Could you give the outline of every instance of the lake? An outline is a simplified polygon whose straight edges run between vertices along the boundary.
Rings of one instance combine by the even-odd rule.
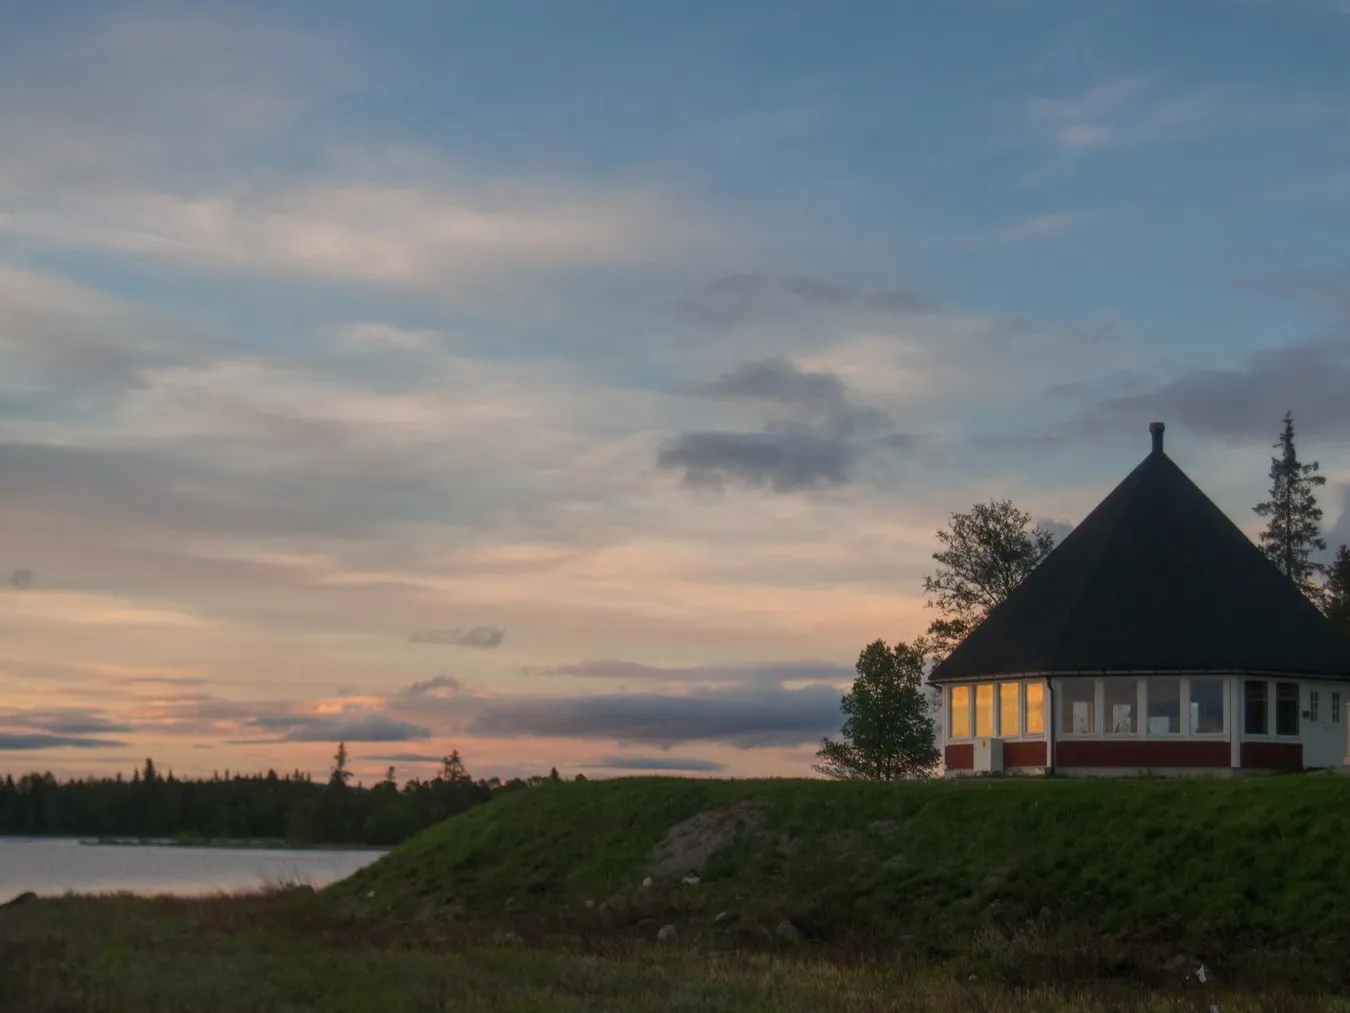
[[[228,892],[253,891],[283,883],[302,883],[318,888],[342,878],[382,856],[384,850],[306,850],[188,847],[141,845],[86,845],[69,838],[0,838],[0,904],[27,890],[46,897],[72,891],[80,893],[127,892],[187,896]]]

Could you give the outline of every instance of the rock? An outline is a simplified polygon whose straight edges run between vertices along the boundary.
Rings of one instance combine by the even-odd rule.
[[[517,933],[513,931],[511,932],[507,932],[503,938],[505,942],[514,945],[522,945],[524,942],[524,938]]]
[[[508,897],[505,902],[505,907],[510,908],[514,906],[514,897]]]
[[[700,882],[700,878],[694,875],[684,876],[682,882],[688,886],[697,886]]]
[[[729,912],[723,911],[716,915],[713,921],[713,925],[719,925],[728,921],[731,917]]]
[[[665,942],[673,941],[677,938],[678,932],[675,925],[671,924],[665,924],[659,931],[657,935],[658,941]]]
[[[804,938],[802,932],[789,920],[785,919],[779,923],[774,933],[781,939],[791,942],[796,942],[800,941]]]
[[[29,890],[18,895],[11,900],[0,906],[5,908],[23,905],[38,900],[38,896]]]
[[[372,889],[366,893],[366,899],[370,899],[375,897],[375,891]]]
[[[1052,909],[1047,906],[1040,908],[1039,917],[1041,921],[1049,920],[1053,915]]]
[[[588,899],[584,901],[585,908],[590,909],[595,909],[595,903],[593,899]]]
[[[650,888],[653,883],[653,878],[650,876],[648,876],[643,879],[642,884],[642,888]]]
[[[1164,963],[1163,968],[1165,972],[1189,979],[1199,965],[1195,958],[1187,954],[1178,954]]]

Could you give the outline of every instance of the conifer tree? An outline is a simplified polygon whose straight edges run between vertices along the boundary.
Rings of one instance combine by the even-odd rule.
[[[1323,513],[1317,504],[1315,490],[1327,481],[1319,472],[1319,462],[1303,463],[1297,456],[1293,418],[1290,411],[1283,419],[1283,429],[1274,447],[1280,451],[1271,461],[1270,476],[1271,481],[1270,498],[1254,507],[1254,512],[1268,522],[1260,537],[1259,545],[1271,561],[1315,603],[1323,605],[1323,590],[1316,580],[1323,567],[1313,559],[1313,551],[1325,550],[1326,544],[1319,531]]]

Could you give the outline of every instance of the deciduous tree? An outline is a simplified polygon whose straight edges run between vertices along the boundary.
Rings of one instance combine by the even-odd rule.
[[[924,590],[931,597],[926,606],[940,610],[941,615],[929,625],[927,644],[934,657],[944,659],[996,606],[1001,603],[1054,548],[1054,533],[1041,526],[1031,526],[1033,518],[1006,499],[977,504],[967,512],[951,514],[949,529],[938,529],[937,536],[942,548],[932,556],[940,565],[934,574],[924,579]]]
[[[831,778],[858,780],[889,780],[927,776],[936,766],[939,756],[935,745],[933,721],[922,688],[927,647],[921,639],[912,645],[901,642],[890,648],[880,639],[864,648],[857,661],[858,674],[849,693],[842,698],[841,708],[846,717],[839,742],[826,738],[817,754],[820,761],[813,769]]]

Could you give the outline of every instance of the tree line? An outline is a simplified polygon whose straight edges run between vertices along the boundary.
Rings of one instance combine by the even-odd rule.
[[[925,687],[927,675],[1050,554],[1055,545],[1053,531],[1032,524],[1032,516],[1005,499],[976,504],[968,512],[951,514],[950,527],[938,530],[937,570],[923,581],[928,607],[938,611],[925,633],[910,643],[900,642],[892,647],[879,639],[864,647],[856,664],[857,677],[840,704],[845,718],[839,740],[824,738],[813,769],[832,778],[883,780],[924,777],[936,771],[940,757],[936,743],[933,711],[940,706]],[[1327,481],[1317,461],[1305,462],[1298,457],[1292,412],[1285,414],[1270,466],[1268,498],[1252,508],[1266,523],[1257,542],[1264,553],[1323,613],[1350,633],[1350,546],[1340,545],[1328,563],[1318,557],[1327,550],[1316,492]]]
[[[471,778],[457,750],[444,758],[436,777],[396,782],[394,767],[374,786],[353,785],[346,744],[339,744],[327,782],[315,782],[307,772],[249,774],[218,773],[209,778],[188,779],[160,773],[151,759],[129,777],[91,778],[58,782],[50,772],[0,780],[0,834],[27,836],[75,836],[132,839],[177,839],[185,843],[213,840],[271,840],[302,844],[340,844],[393,845],[438,822],[491,800],[499,793],[527,789],[561,778],[555,767],[548,775],[505,780]]]

